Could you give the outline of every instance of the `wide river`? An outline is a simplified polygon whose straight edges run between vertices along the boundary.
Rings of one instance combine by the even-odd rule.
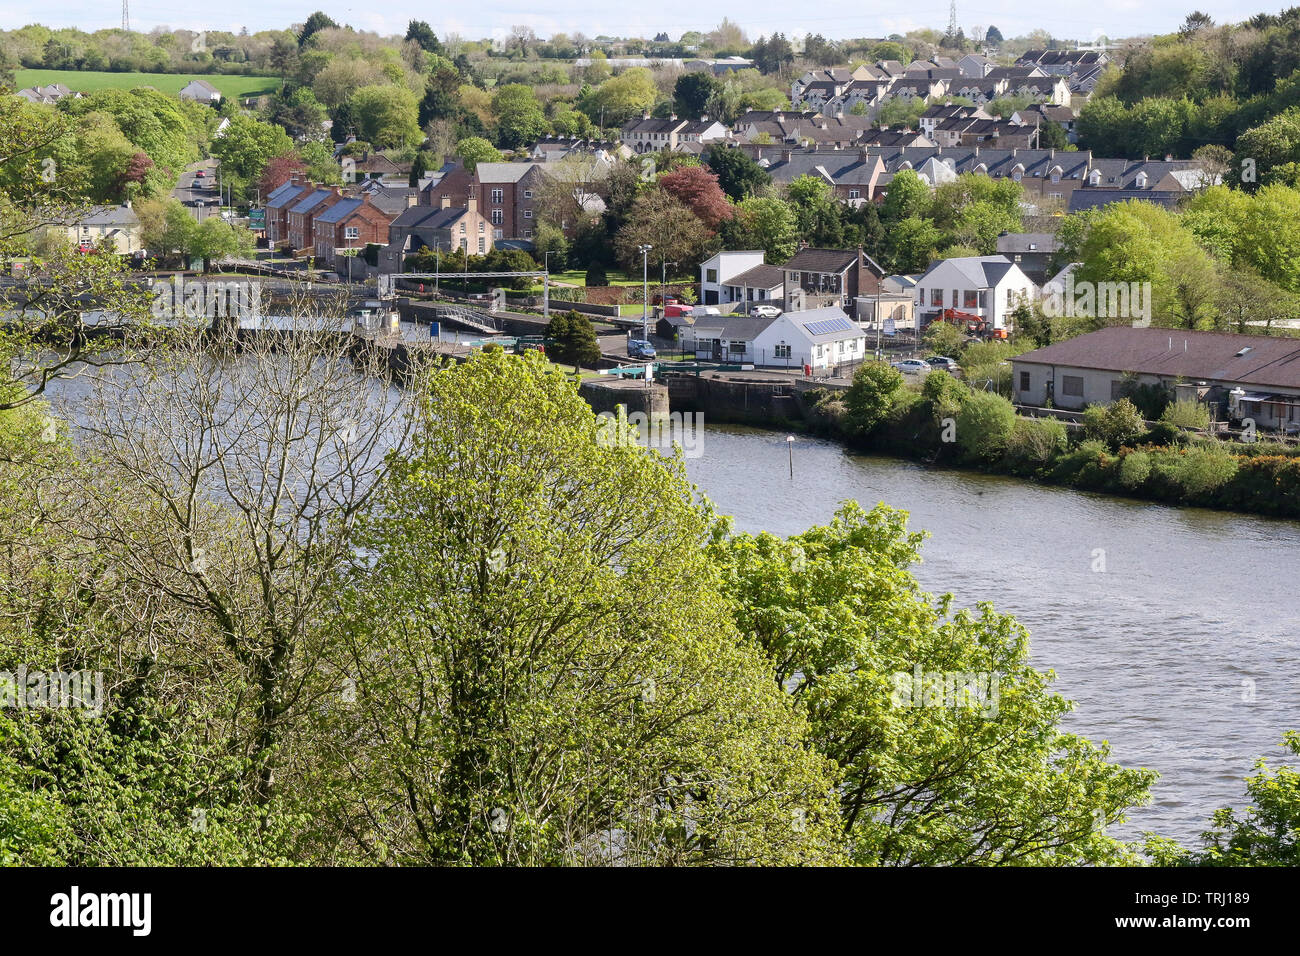
[[[1144,830],[1194,842],[1217,807],[1246,804],[1243,781],[1260,755],[1282,763],[1281,732],[1300,726],[1300,523],[1155,505],[964,472],[927,469],[908,462],[851,454],[838,444],[800,437],[794,444],[794,479],[790,474],[784,433],[710,426],[703,435],[700,457],[686,461],[690,477],[739,530],[792,534],[828,521],[840,502],[851,498],[868,508],[879,502],[910,512],[910,527],[930,533],[916,576],[931,593],[951,592],[960,606],[988,599],[1030,629],[1032,662],[1057,674],[1055,689],[1079,705],[1065,721],[1066,729],[1112,745],[1112,760],[1160,772],[1151,803],[1134,811],[1115,835],[1136,839]]]

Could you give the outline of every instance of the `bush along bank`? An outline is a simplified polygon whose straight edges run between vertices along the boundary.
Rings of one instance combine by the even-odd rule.
[[[1148,423],[1129,398],[1085,409],[1082,422],[1071,427],[1056,419],[1020,417],[1010,401],[996,392],[975,390],[943,372],[931,372],[919,387],[906,385],[900,371],[880,362],[860,366],[848,391],[807,393],[811,430],[863,450],[955,467],[966,467],[1048,483],[1181,505],[1222,509],[1300,519],[1300,449],[1269,442],[1249,444],[1219,441],[1194,432],[1205,424],[1203,407],[1181,402],[1169,403],[1154,426]]]

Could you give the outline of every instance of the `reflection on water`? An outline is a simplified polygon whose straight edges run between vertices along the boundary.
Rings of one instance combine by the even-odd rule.
[[[1196,509],[1179,509],[956,471],[929,470],[908,462],[852,455],[837,444],[799,437],[794,446],[794,480],[790,479],[785,434],[747,429],[709,427],[700,457],[686,462],[690,477],[741,530],[792,534],[828,520],[841,500],[855,499],[867,508],[879,502],[911,512],[910,527],[931,533],[916,574],[927,591],[953,593],[961,606],[989,599],[1031,630],[1033,662],[1057,673],[1056,689],[1079,704],[1065,722],[1068,730],[1111,743],[1115,761],[1160,771],[1151,805],[1136,810],[1118,836],[1135,837],[1144,829],[1192,842],[1218,806],[1245,804],[1243,779],[1259,755],[1282,759],[1277,743],[1285,729],[1300,729],[1300,662],[1296,654],[1300,620],[1294,592],[1300,580],[1300,524]]]

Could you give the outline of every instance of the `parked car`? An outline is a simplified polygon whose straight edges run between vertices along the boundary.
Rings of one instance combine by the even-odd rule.
[[[750,316],[757,318],[775,318],[781,316],[781,310],[773,306],[767,305],[756,305],[750,311]]]
[[[721,312],[717,307],[711,306],[694,306],[690,312],[695,318],[720,316]]]
[[[926,364],[930,366],[932,370],[937,370],[944,371],[955,377],[959,377],[961,370],[959,364],[952,358],[940,356],[931,356],[924,360]]]
[[[932,370],[930,365],[925,361],[917,359],[908,359],[893,363],[893,367],[905,373],[919,374],[923,373],[927,373]]]
[[[627,349],[629,356],[634,359],[654,359],[657,354],[653,346],[646,340],[633,339],[628,341]]]

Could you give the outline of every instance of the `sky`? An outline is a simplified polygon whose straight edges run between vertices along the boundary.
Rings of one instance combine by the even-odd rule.
[[[805,5],[780,0],[666,0],[634,6],[598,0],[546,0],[530,3],[519,0],[449,5],[397,0],[366,4],[352,0],[318,0],[315,4],[293,0],[225,0],[218,4],[207,4],[130,0],[131,28],[146,31],[160,26],[201,30],[278,29],[301,21],[318,8],[340,23],[385,34],[403,33],[410,18],[427,20],[438,34],[457,33],[469,39],[506,35],[512,25],[528,25],[542,38],[557,32],[649,37],[663,31],[676,40],[685,30],[710,30],[725,16],[738,23],[752,39],[778,30],[792,36],[818,32],[829,37],[883,36],[921,27],[945,29],[950,8],[945,0],[917,0],[907,3],[854,5],[852,12],[833,13],[839,5],[808,5],[810,17],[796,12]],[[1056,37],[1085,40],[1173,32],[1192,8],[1205,11],[1219,23],[1239,21],[1258,12],[1277,12],[1296,2],[1201,0],[1091,0],[1086,4],[1028,4],[1010,0],[958,1],[958,24],[965,30],[996,25],[1007,38],[1041,27]],[[53,27],[74,26],[89,31],[121,25],[121,6],[117,0],[59,0],[38,8],[29,0],[0,0],[0,28],[12,29],[34,21]]]

